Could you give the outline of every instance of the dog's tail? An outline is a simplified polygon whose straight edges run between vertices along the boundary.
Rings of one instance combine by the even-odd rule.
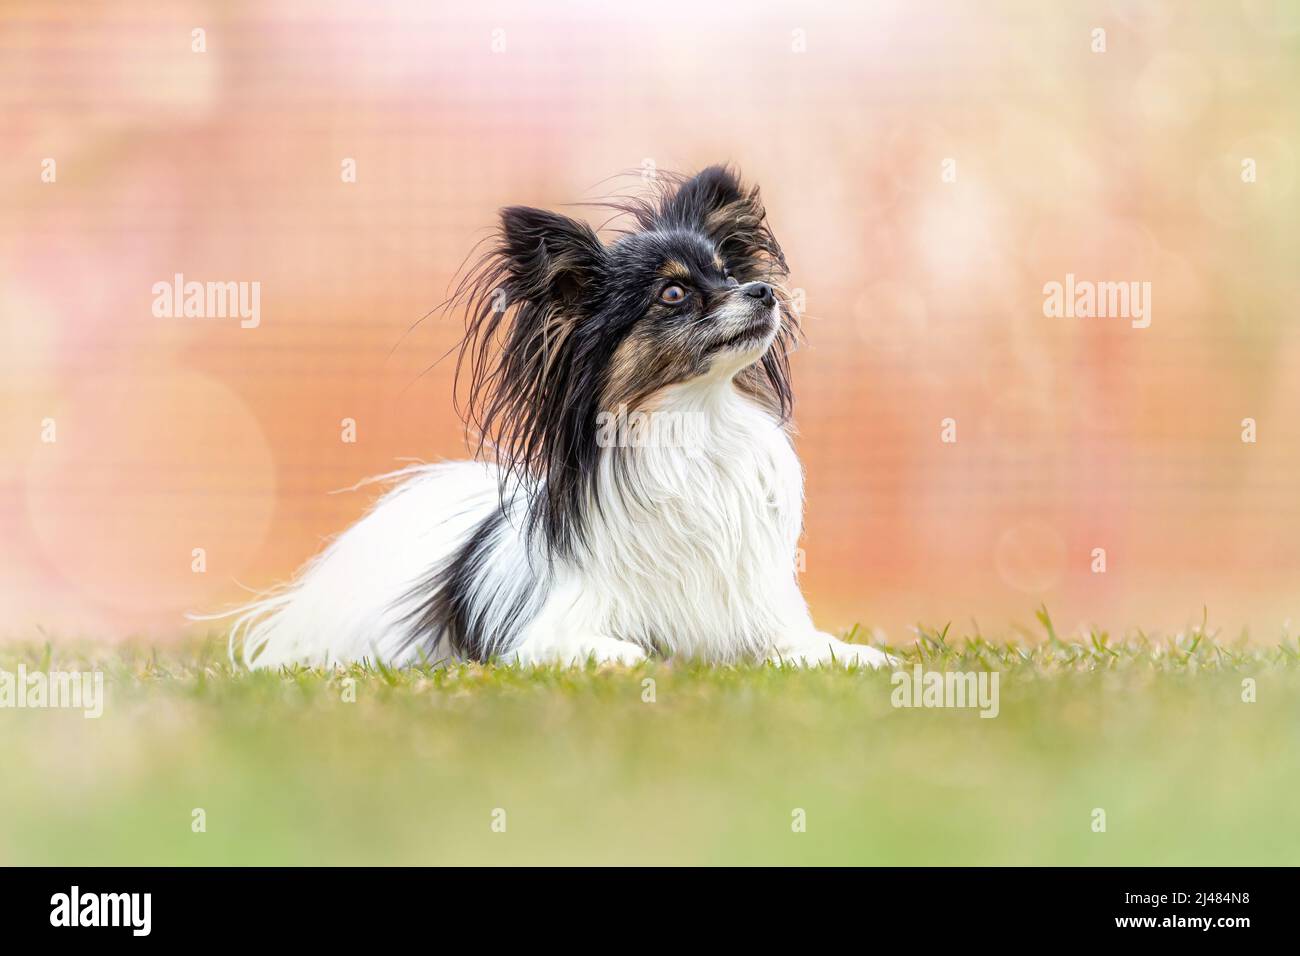
[[[363,518],[335,539],[300,570],[292,582],[251,602],[219,614],[192,616],[196,620],[231,620],[227,647],[233,664],[253,668],[273,668],[292,664],[331,667],[372,660],[395,666],[437,660],[446,655],[440,633],[413,633],[423,585],[454,557],[466,539],[496,504],[498,489],[496,469],[478,462],[458,462],[415,465],[362,483],[396,483]]]

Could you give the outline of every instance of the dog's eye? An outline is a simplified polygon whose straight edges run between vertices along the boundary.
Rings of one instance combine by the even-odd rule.
[[[682,303],[686,299],[688,294],[684,288],[679,285],[672,284],[665,287],[660,294],[660,300],[665,303],[674,305]]]
[[[728,285],[734,287],[740,284],[738,279],[731,273],[727,272],[724,277]]]

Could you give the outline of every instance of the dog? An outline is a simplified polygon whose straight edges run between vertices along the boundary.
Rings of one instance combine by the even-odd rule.
[[[759,191],[727,166],[712,166],[690,177],[660,175],[649,195],[606,202],[625,225],[604,240],[585,222],[539,208],[505,207],[492,245],[455,288],[450,304],[467,313],[456,378],[467,380],[465,421],[481,437],[475,461],[416,465],[383,477],[394,484],[363,517],[310,562],[289,587],[233,612],[231,656],[253,667],[382,662],[390,667],[454,659],[530,665],[636,664],[652,656],[726,664],[771,661],[794,665],[884,666],[890,659],[876,648],[847,643],[815,628],[796,580],[796,546],[802,528],[803,474],[789,435],[792,406],[789,358],[800,332],[785,286],[787,262],[767,222]]]

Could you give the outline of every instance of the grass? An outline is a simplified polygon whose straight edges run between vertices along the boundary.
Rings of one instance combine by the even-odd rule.
[[[475,665],[438,669],[297,670],[274,674],[233,671],[216,638],[171,647],[68,648],[37,644],[0,647],[0,669],[102,669],[107,686],[104,715],[91,721],[74,711],[0,709],[0,864],[497,864],[501,863],[1104,864],[1293,864],[1300,861],[1295,798],[1300,786],[1300,648],[1292,636],[1266,647],[1224,641],[1201,625],[1180,636],[1058,636],[1044,610],[1036,638],[999,641],[921,629],[911,647],[894,648],[909,669],[1000,672],[1000,714],[984,720],[974,710],[894,708],[890,672],[809,671],[652,663],[636,668],[529,672]],[[1093,832],[1094,808],[1106,813],[1106,833]],[[196,807],[206,814],[206,832],[191,831]],[[1256,702],[1242,702],[1245,678],[1255,681]],[[804,812],[807,832],[792,832],[796,809]],[[492,828],[496,810],[505,810],[505,833]]]

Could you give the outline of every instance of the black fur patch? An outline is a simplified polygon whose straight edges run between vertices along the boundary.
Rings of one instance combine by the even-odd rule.
[[[502,537],[519,534],[509,524],[502,510],[496,509],[480,523],[447,565],[433,571],[410,592],[421,599],[421,605],[404,621],[409,627],[410,643],[420,643],[431,649],[442,636],[460,658],[483,661],[510,648],[516,632],[535,614],[539,587],[537,576],[533,574],[511,580],[491,580],[483,573],[493,551],[502,546]],[[509,611],[496,619],[511,622],[511,632],[492,631],[482,613],[490,608],[499,616],[503,607]],[[521,542],[510,542],[505,547],[518,548]]]

